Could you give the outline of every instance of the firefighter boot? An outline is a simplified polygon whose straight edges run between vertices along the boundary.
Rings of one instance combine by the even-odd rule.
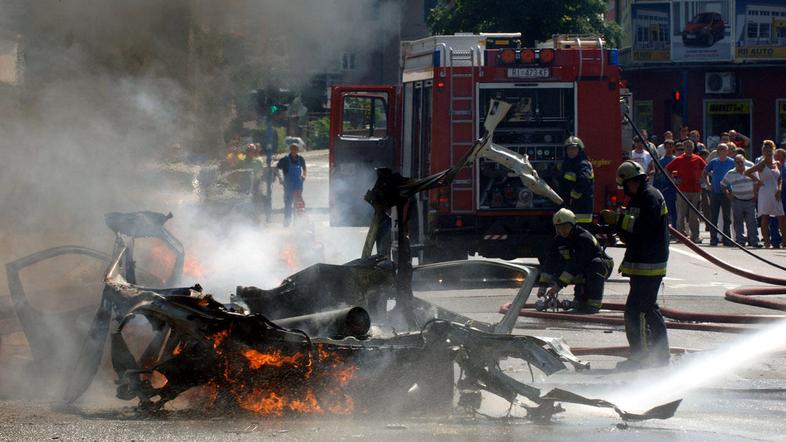
[[[574,299],[572,303],[569,312],[575,314],[594,314],[599,312],[600,303],[593,300],[589,300],[587,297],[587,289],[586,284],[578,284],[574,286]]]
[[[647,336],[648,340],[647,345],[649,352],[646,360],[647,366],[652,367],[668,366],[670,359],[670,349],[668,341],[666,326],[662,315],[657,307],[656,307],[645,313],[648,327]]]

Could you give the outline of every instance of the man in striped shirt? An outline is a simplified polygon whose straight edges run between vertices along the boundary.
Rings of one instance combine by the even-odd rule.
[[[734,159],[735,164],[735,168],[727,172],[720,184],[727,197],[731,199],[732,215],[734,227],[735,239],[738,244],[745,244],[745,238],[743,232],[743,222],[747,228],[748,246],[758,248],[762,247],[759,241],[755,215],[756,205],[754,189],[754,183],[751,178],[744,175],[746,168],[744,155],[736,155]]]

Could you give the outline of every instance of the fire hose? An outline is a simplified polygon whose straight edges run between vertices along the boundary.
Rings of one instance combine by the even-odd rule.
[[[738,276],[758,282],[774,285],[778,287],[741,287],[730,289],[725,292],[725,299],[731,302],[781,311],[786,311],[786,301],[782,300],[764,299],[763,296],[786,294],[786,279],[767,276],[728,264],[705,251],[676,229],[670,226],[670,233],[694,252],[711,263]],[[660,307],[661,315],[672,320],[665,322],[667,328],[688,330],[739,333],[753,331],[751,327],[732,326],[727,324],[750,324],[769,323],[786,319],[786,315],[757,315],[706,313],[692,312],[666,307]],[[534,311],[535,304],[525,304],[519,314],[520,316],[544,319],[613,325],[624,325],[624,319],[618,316],[573,314],[543,311]],[[707,225],[738,248],[756,259],[781,270],[786,270],[785,267],[764,258],[750,251],[724,233],[692,204],[676,184],[669,173],[659,162],[654,160],[655,165],[686,203],[690,210],[694,211]],[[626,346],[612,347],[572,348],[575,355],[599,354],[618,356],[627,356],[631,350]],[[624,303],[603,303],[601,309],[617,311],[624,311]],[[646,140],[627,113],[623,115],[641,139]],[[510,309],[510,302],[500,307],[500,313],[507,313]],[[657,158],[657,153],[645,142],[646,147],[653,158]],[[671,353],[683,353],[690,350],[672,347]]]

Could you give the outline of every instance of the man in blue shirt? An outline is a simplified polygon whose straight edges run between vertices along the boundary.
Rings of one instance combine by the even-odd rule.
[[[721,184],[722,179],[726,176],[727,172],[735,168],[735,164],[734,160],[728,157],[728,146],[724,143],[719,143],[717,149],[718,157],[711,160],[707,164],[702,175],[710,190],[710,221],[717,226],[719,218],[719,213],[722,209],[723,219],[723,233],[730,238],[731,232],[730,201],[723,191]],[[718,231],[712,228],[710,230],[710,245],[715,247],[718,243]],[[730,241],[724,238],[722,243],[726,246],[734,245]]]
[[[293,143],[290,147],[290,154],[284,157],[279,160],[276,167],[283,172],[284,200],[284,226],[289,226],[292,218],[293,204],[296,199],[302,199],[303,182],[306,178],[307,169],[305,159],[298,154],[299,146]]]
[[[669,221],[671,226],[677,228],[676,192],[676,188],[671,184],[666,176],[658,170],[655,175],[653,181],[653,186],[660,191],[664,198],[669,211]],[[675,158],[674,153],[675,144],[673,139],[665,139],[663,143],[664,153],[658,161],[664,168]]]

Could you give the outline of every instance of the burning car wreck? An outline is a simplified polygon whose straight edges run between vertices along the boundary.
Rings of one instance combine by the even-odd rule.
[[[154,412],[189,391],[199,390],[200,402],[217,411],[238,410],[273,415],[308,413],[343,414],[401,413],[405,414],[450,413],[454,406],[473,413],[480,409],[483,390],[525,408],[529,418],[544,422],[562,410],[560,403],[574,403],[614,409],[624,420],[665,419],[674,415],[680,400],[638,414],[628,413],[606,401],[590,399],[560,389],[542,392],[506,374],[499,365],[503,359],[517,359],[548,376],[569,367],[579,371],[590,366],[578,360],[561,340],[511,334],[518,316],[538,278],[538,268],[500,261],[474,260],[412,266],[407,224],[407,205],[414,194],[449,183],[461,168],[490,148],[495,123],[507,110],[506,103],[496,102],[486,120],[487,132],[452,169],[421,179],[409,179],[385,170],[379,171],[377,183],[365,197],[376,211],[361,258],[342,265],[316,264],[289,276],[276,288],[237,287],[227,303],[220,303],[198,285],[176,288],[183,265],[183,247],[164,227],[168,216],[151,212],[107,215],[107,225],[116,233],[113,256],[92,253],[109,264],[100,303],[89,328],[80,335],[83,343],[77,357],[62,366],[69,372],[64,399],[71,404],[83,395],[101,367],[107,340],[120,400],[137,400],[139,411]],[[518,292],[507,314],[496,325],[482,322],[448,311],[413,295],[413,285],[480,276],[485,280],[517,282]],[[134,254],[135,238],[151,237],[163,240],[177,255],[172,274],[159,289],[138,284]],[[13,273],[37,260],[28,257],[8,265],[10,287],[17,311],[25,309],[23,286]],[[523,180],[544,194],[554,193],[527,169],[527,157],[514,159]],[[393,218],[389,248],[379,240],[380,220],[386,212]],[[20,315],[27,336],[36,335],[35,317]],[[129,331],[142,323],[151,332],[143,336]],[[30,339],[31,347],[44,345],[45,340]],[[375,241],[378,249],[390,252],[371,255]]]
[[[449,412],[453,405],[455,389],[459,390],[458,406],[472,411],[480,407],[481,389],[527,408],[531,418],[547,420],[561,409],[556,401],[614,407],[557,389],[542,396],[540,391],[510,377],[499,368],[500,359],[516,357],[548,375],[571,366],[577,369],[588,368],[557,341],[492,332],[505,326],[507,316],[495,327],[453,314],[444,320],[434,306],[421,299],[411,305],[412,320],[421,325],[419,330],[391,334],[372,324],[395,324],[386,308],[374,308],[396,288],[389,268],[379,256],[338,266],[318,264],[298,272],[272,291],[240,286],[231,303],[221,304],[199,286],[161,289],[139,287],[126,281],[135,264],[125,258],[131,250],[123,234],[118,233],[119,246],[109,268],[101,302],[64,396],[69,403],[78,399],[91,383],[100,366],[107,337],[110,342],[111,362],[117,377],[117,397],[126,400],[138,399],[140,411],[155,411],[188,390],[200,387],[207,407],[223,410],[245,410],[261,414],[314,413]],[[135,356],[123,331],[135,318],[145,318],[154,332],[139,356]],[[637,416],[617,410],[624,419],[668,418],[675,412],[678,401]],[[477,266],[501,266],[526,278],[527,271],[480,261]],[[516,302],[525,302],[529,289],[522,288]],[[438,265],[418,267],[413,273],[433,271]],[[458,380],[454,382],[454,365],[460,369]],[[348,286],[357,290],[342,292]],[[352,308],[335,309],[343,304]]]

